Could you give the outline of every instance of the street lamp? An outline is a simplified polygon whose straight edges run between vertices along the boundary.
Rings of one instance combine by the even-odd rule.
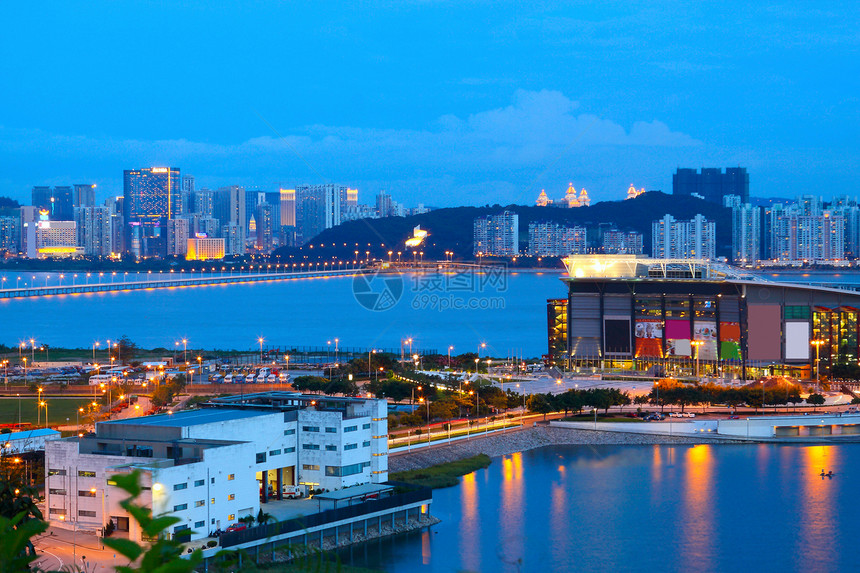
[[[695,347],[696,351],[696,366],[695,375],[697,379],[699,376],[699,351],[700,347],[705,343],[701,340],[692,340],[691,345]]]
[[[810,342],[815,346],[816,352],[816,392],[817,394],[820,380],[820,355],[819,353],[821,345],[825,344],[827,340],[820,339],[816,339]]]
[[[259,336],[258,340],[260,347],[260,362],[262,365],[263,361],[263,346],[264,338]]]
[[[449,370],[451,367],[451,352],[455,346],[451,345],[448,348],[448,364]]]
[[[186,369],[188,364],[187,357],[187,339],[183,337],[182,341],[183,345],[184,357],[184,361],[186,365]]]

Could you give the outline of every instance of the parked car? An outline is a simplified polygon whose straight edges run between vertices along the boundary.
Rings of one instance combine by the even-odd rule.
[[[247,525],[243,523],[235,523],[227,528],[225,532],[230,532],[241,531],[247,529]]]
[[[297,499],[303,497],[302,489],[298,486],[294,485],[288,485],[284,484],[282,487],[283,496],[288,499]]]

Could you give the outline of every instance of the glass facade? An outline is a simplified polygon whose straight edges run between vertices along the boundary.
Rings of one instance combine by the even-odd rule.
[[[124,171],[124,207],[127,222],[138,221],[145,227],[159,226],[162,219],[171,219],[182,214],[180,179],[180,168],[164,168],[154,167],[148,168]]]

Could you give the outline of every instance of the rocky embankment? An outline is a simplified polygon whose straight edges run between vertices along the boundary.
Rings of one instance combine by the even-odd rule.
[[[389,459],[389,472],[419,469],[474,456],[482,453],[492,457],[501,456],[547,446],[560,445],[648,445],[713,443],[713,439],[641,434],[632,434],[539,426],[467,440],[462,440],[448,445],[436,446],[430,449],[421,449],[413,452],[391,455]]]

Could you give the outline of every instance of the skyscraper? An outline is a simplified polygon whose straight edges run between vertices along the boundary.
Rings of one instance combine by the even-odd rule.
[[[280,205],[280,222],[281,226],[290,227],[296,227],[296,193],[295,189],[287,189],[281,188],[279,192],[280,196],[279,207]]]
[[[300,244],[305,244],[326,229],[339,225],[341,221],[341,193],[343,186],[330,184],[322,185],[305,185],[296,187],[297,213],[297,224]]]
[[[82,207],[90,207],[95,206],[95,184],[74,184],[73,204],[75,208]]]
[[[196,198],[194,177],[190,175],[184,175],[181,179],[181,203],[182,207],[181,212],[183,214],[187,214],[192,212],[196,212],[197,208],[195,202]]]
[[[760,207],[754,207],[747,203],[732,208],[732,259],[737,264],[755,265],[760,260],[761,242],[761,211]]]
[[[35,186],[32,190],[32,205],[36,207],[41,211],[47,211],[50,220],[59,221],[71,221],[74,217],[73,189],[69,186],[57,186],[53,188],[46,186]]]
[[[111,240],[111,215],[107,207],[84,206],[77,209],[77,222],[78,246],[83,247],[84,255],[95,256],[108,256],[112,253]]]
[[[219,220],[222,228],[222,235],[226,242],[225,247],[227,254],[244,254],[244,239],[246,235],[245,221],[246,217],[245,209],[246,205],[245,189],[240,186],[231,186],[217,189],[214,198],[214,217]],[[236,229],[231,229],[230,233],[240,233],[242,238],[240,250],[238,242],[223,233],[224,228],[228,225],[235,225]]]
[[[736,167],[738,168],[726,168],[725,173],[719,168],[703,168],[698,173],[696,169],[686,168],[678,168],[673,177],[673,194],[690,196],[696,194],[710,202],[722,204],[724,195],[736,195],[740,197],[742,203],[749,203],[749,175],[746,168]]]
[[[173,167],[154,167],[124,171],[124,221],[129,239],[136,237],[139,241],[127,240],[126,245],[139,246],[139,254],[143,256],[166,256],[166,234],[164,230],[166,221],[182,213],[180,181],[180,169]]]
[[[167,226],[167,255],[185,256],[188,245],[188,240],[191,235],[189,231],[189,220],[183,217],[169,220]]]
[[[255,211],[256,231],[256,249],[264,253],[270,253],[273,247],[273,232],[274,228],[273,219],[273,207],[268,203],[264,202],[258,204]]]

